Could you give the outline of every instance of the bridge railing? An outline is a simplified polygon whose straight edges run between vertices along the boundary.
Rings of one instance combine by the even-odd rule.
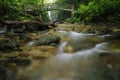
[[[48,11],[46,10],[50,11],[48,10],[61,9],[66,9],[73,10],[74,9],[74,5],[70,4],[63,4],[65,5],[54,3],[50,3],[48,4],[44,4],[40,6],[41,11]]]
[[[74,5],[70,4],[63,4],[65,5],[61,4],[53,3],[49,3],[47,4],[43,4],[39,6],[32,5],[28,6],[25,6],[24,9],[26,11],[31,11],[35,9],[37,10],[44,11],[58,10],[64,10],[73,11],[74,9]]]

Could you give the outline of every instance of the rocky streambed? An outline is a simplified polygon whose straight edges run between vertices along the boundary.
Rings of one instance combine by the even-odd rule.
[[[120,49],[119,43],[120,45],[120,36],[119,38],[120,32],[120,28],[119,26],[115,26],[108,28],[108,26],[98,25],[97,27],[92,25],[88,25],[68,24],[58,24],[58,27],[51,29],[48,31],[40,31],[32,33],[28,33],[23,35],[21,35],[21,37],[16,36],[14,37],[12,36],[8,38],[8,37],[1,35],[0,38],[2,40],[0,44],[1,44],[0,49],[1,49],[0,54],[0,80],[52,80],[80,80],[78,79],[87,80],[91,79],[94,80],[98,78],[93,76],[93,74],[95,74],[99,77],[101,77],[100,80],[119,80],[119,74],[120,66],[119,61],[120,61],[119,57]],[[81,57],[81,54],[85,55],[91,54],[92,57],[86,57],[88,58]],[[108,72],[107,71],[111,73],[108,75],[104,75]],[[73,65],[72,66],[71,61],[69,61],[69,59],[73,61]],[[96,63],[99,63],[100,66],[96,66]],[[89,75],[89,79],[84,77]],[[101,70],[101,71],[105,70],[102,75],[102,72],[99,71]],[[110,79],[109,76],[113,76]],[[79,68],[78,66],[80,66],[80,70]],[[95,73],[94,73],[94,69],[95,69]],[[97,69],[100,68],[100,70]],[[78,72],[75,71],[78,70]]]

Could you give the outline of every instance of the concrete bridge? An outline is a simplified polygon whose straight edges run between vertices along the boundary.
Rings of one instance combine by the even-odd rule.
[[[36,5],[29,6],[25,6],[24,10],[28,13],[30,14],[34,14],[38,16],[38,14],[40,18],[44,21],[46,21],[46,18],[44,14],[46,14],[43,12],[51,11],[55,11],[56,10],[70,13],[70,14],[66,14],[66,15],[70,15],[73,11],[74,9],[74,5],[68,4],[63,4],[65,5],[61,4],[55,3],[50,3],[48,4],[43,4],[38,6]],[[36,11],[37,11],[37,12],[36,13]],[[53,13],[52,12],[52,14],[53,14]]]
[[[48,4],[44,4],[40,6],[41,11],[47,11],[58,10],[69,11],[73,11],[74,10],[74,6],[70,4],[63,4],[65,5],[54,3],[50,3]]]
[[[31,11],[35,9],[36,9],[42,12],[55,10],[59,10],[68,11],[72,12],[74,10],[74,6],[70,4],[63,4],[65,5],[54,3],[50,3],[48,4],[44,4],[36,7],[35,5],[31,6],[27,6],[24,8],[26,12],[27,11]]]

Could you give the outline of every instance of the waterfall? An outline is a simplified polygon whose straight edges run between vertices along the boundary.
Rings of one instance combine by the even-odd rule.
[[[51,22],[52,20],[51,15],[51,11],[48,11],[48,15]]]
[[[51,11],[48,11],[48,15],[51,22],[52,22],[52,15]],[[48,8],[51,8],[49,5]]]
[[[53,11],[47,11],[50,22],[53,22],[57,20],[57,14],[55,10]],[[44,0],[44,4],[55,3],[57,1],[55,0]],[[49,4],[48,9],[51,9],[53,7],[50,5]]]
[[[54,9],[54,11],[48,11],[48,14],[50,22],[53,22],[57,20],[57,13]],[[49,7],[50,9],[50,6]]]

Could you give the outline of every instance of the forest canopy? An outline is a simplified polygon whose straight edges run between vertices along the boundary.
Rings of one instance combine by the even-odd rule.
[[[59,0],[59,2],[64,3],[69,3],[74,4],[75,8],[74,12],[73,13],[72,18],[68,19],[68,21],[72,22],[70,23],[81,22],[113,22],[117,23],[115,22],[119,23],[120,21],[120,1],[118,0],[71,0],[73,1],[67,0]]]

